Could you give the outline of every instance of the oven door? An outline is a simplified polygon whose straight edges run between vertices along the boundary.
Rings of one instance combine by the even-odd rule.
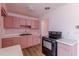
[[[51,50],[52,50],[52,43],[48,41],[44,40],[43,42],[43,46],[48,49]]]
[[[50,56],[56,56],[57,54],[57,46],[56,41],[54,41],[42,40],[42,51],[45,55]]]

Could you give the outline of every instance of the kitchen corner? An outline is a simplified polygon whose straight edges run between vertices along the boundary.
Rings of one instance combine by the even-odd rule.
[[[2,4],[0,5],[2,8],[0,10],[1,12],[0,17],[1,15],[0,19],[1,18],[0,22],[1,21],[0,23],[1,29],[0,28],[1,33],[0,34],[0,38],[2,43],[1,44],[2,48],[11,46],[19,44],[21,46],[21,50],[22,49],[36,45],[40,44],[40,39],[41,41],[40,36],[40,20],[37,19],[39,18],[29,16],[25,16],[20,14],[13,13],[9,13],[7,12],[7,8],[5,8],[6,6],[6,4]],[[4,11],[5,9],[5,13]]]

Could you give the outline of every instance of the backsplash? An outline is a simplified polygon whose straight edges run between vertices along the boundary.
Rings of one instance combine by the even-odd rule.
[[[4,33],[7,34],[14,34],[21,33],[25,31],[24,29],[4,29]]]
[[[38,30],[34,30],[28,29],[24,30],[26,29],[4,29],[4,33],[7,34],[15,34],[26,33],[24,32],[33,34],[37,35],[40,35],[40,31]]]

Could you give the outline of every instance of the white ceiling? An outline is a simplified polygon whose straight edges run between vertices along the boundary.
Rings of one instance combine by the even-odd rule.
[[[45,14],[50,11],[55,9],[65,4],[63,3],[64,4],[60,3],[8,3],[6,4],[8,11],[9,12],[16,13],[29,16],[35,17],[39,17]],[[49,10],[45,10],[45,7],[50,7],[50,9]]]

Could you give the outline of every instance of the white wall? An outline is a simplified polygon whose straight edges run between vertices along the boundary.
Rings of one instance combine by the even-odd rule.
[[[76,25],[79,25],[79,4],[67,4],[63,6],[60,6],[62,7],[55,9],[57,10],[52,11],[46,15],[47,16],[41,17],[44,19],[46,19],[47,18],[48,16],[49,20],[49,30],[58,31],[62,31],[63,33],[63,38],[73,39],[75,36],[79,36],[76,34],[79,34],[78,31],[79,33],[79,29],[76,29]],[[47,17],[46,18],[44,18],[45,17]],[[76,39],[77,39],[77,38],[76,37]]]
[[[79,25],[79,4],[67,4],[65,5],[64,5],[60,7],[55,10],[50,12],[50,13],[47,14],[42,17],[44,19],[48,17],[49,17],[49,30],[58,31],[62,31],[63,38],[66,39],[75,39],[79,41],[79,29],[76,28],[77,25]],[[79,50],[79,49],[78,48],[78,50]],[[78,54],[79,56],[79,53]]]

